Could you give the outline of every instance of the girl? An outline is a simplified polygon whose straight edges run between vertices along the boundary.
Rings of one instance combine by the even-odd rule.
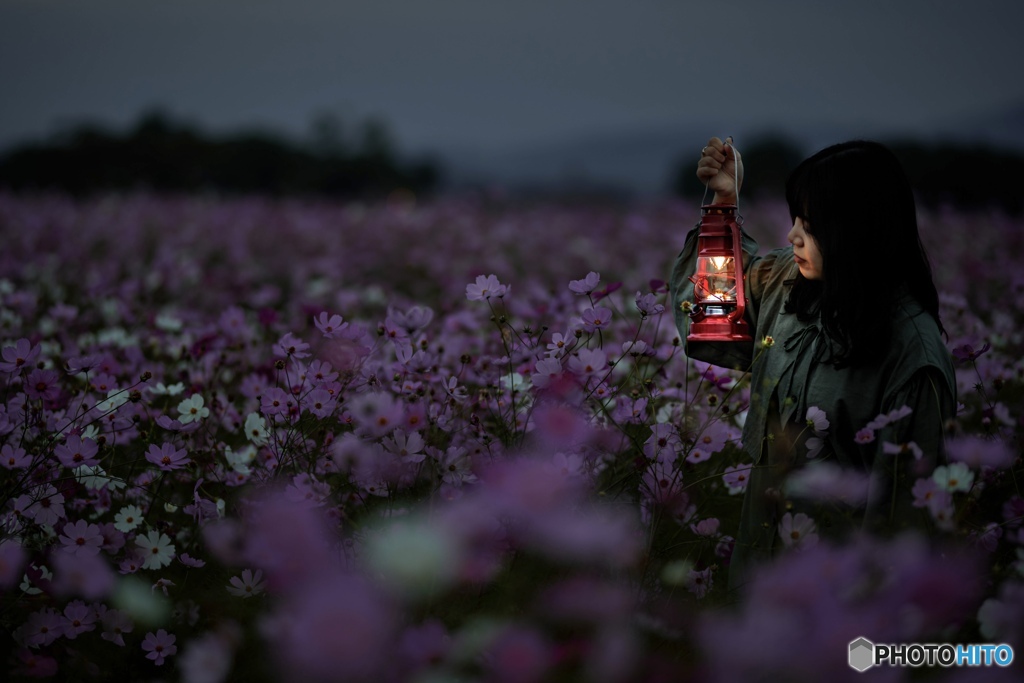
[[[887,148],[874,142],[853,141],[826,148],[802,162],[787,180],[786,196],[793,225],[787,236],[791,246],[759,255],[756,241],[743,235],[746,314],[754,342],[697,342],[686,344],[686,355],[715,365],[751,371],[750,402],[743,430],[743,448],[753,461],[730,569],[730,586],[739,586],[751,564],[771,556],[781,545],[798,545],[811,534],[839,538],[859,527],[889,533],[908,527],[925,528],[927,511],[913,506],[909,482],[943,460],[943,427],[956,414],[955,384],[951,358],[943,342],[938,297],[925,251],[919,239],[913,193],[899,162]],[[796,499],[786,493],[785,476],[812,460],[827,461],[871,477],[867,503],[861,506]],[[714,192],[713,204],[735,205],[743,174],[742,159],[729,142],[712,138],[702,152],[696,176]],[[685,340],[689,327],[688,302],[692,302],[697,236],[691,230],[670,278],[677,327]]]

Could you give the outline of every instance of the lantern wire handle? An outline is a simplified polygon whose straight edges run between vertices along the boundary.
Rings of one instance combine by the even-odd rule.
[[[739,220],[739,203],[740,187],[738,177],[738,171],[739,163],[736,154],[736,148],[733,142],[728,142],[729,146],[733,149],[735,165],[736,167],[734,179],[736,202],[736,211],[737,217]],[[709,182],[705,184],[705,191],[701,201],[702,206],[706,205],[706,196],[709,189],[710,180]],[[726,141],[731,140],[733,136],[727,136]]]

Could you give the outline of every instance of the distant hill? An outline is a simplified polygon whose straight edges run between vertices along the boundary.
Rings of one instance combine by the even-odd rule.
[[[78,195],[106,192],[141,190],[182,193],[207,192],[280,196],[319,196],[339,198],[378,198],[398,190],[418,194],[430,193],[439,187],[440,169],[432,160],[409,162],[399,157],[383,124],[372,120],[365,123],[357,140],[344,140],[335,133],[337,126],[331,121],[321,121],[319,135],[306,144],[261,130],[244,130],[217,136],[153,110],[142,115],[134,127],[122,133],[84,122],[46,140],[22,143],[0,155],[0,188],[34,191],[58,190]]]
[[[788,140],[801,158],[829,144],[856,138],[876,139],[911,154],[913,165],[926,166],[934,153],[943,158],[940,170],[954,171],[949,165],[958,153],[977,152],[983,160],[998,157],[1005,161],[1001,167],[1009,176],[1006,181],[1024,189],[1024,177],[1017,161],[1024,153],[1024,105],[981,116],[933,125],[930,129],[906,130],[835,125],[754,127],[718,131],[718,125],[694,123],[672,127],[612,131],[500,151],[447,150],[437,153],[451,187],[502,187],[512,191],[525,191],[614,193],[639,198],[652,198],[675,193],[679,165],[696,164],[700,147],[709,136],[732,134],[741,152],[770,138]],[[949,181],[957,184],[963,180],[954,178]]]

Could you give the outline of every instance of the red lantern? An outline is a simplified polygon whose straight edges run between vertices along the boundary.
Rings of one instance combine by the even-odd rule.
[[[696,268],[696,272],[690,279],[694,285],[694,303],[689,315],[691,319],[688,341],[710,342],[751,341],[749,326],[744,319],[746,301],[742,268],[741,232],[735,205],[710,204],[702,207]]]

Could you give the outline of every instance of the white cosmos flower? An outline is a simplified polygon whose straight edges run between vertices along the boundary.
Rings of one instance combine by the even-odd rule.
[[[262,592],[265,584],[262,580],[262,571],[258,569],[254,573],[249,568],[242,571],[241,577],[235,576],[229,580],[230,585],[227,588],[228,592],[237,597],[246,598],[252,597]]]
[[[151,530],[144,536],[136,537],[136,543],[140,548],[144,559],[143,567],[147,569],[158,569],[170,564],[175,554],[175,547],[167,535]]]
[[[115,516],[115,528],[120,531],[126,533],[135,529],[143,520],[142,511],[134,505],[129,505],[122,508]]]
[[[265,419],[257,412],[251,412],[246,418],[244,428],[246,436],[251,442],[257,446],[265,445],[268,441],[269,435],[266,425]]]
[[[183,424],[187,424],[194,421],[199,421],[209,416],[209,409],[204,406],[204,399],[199,393],[194,395],[181,401],[177,408],[180,414],[179,421]]]

